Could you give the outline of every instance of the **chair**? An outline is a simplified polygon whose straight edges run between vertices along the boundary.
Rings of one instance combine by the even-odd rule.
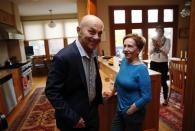
[[[47,63],[46,62],[46,58],[44,56],[40,56],[38,57],[34,57],[32,61],[33,66],[32,71],[33,69],[33,75],[40,75],[47,74],[48,70]]]
[[[168,102],[169,100],[169,99],[173,91],[174,91],[180,94],[181,96],[181,108],[183,105],[184,91],[186,84],[186,70],[187,64],[186,66],[186,61],[182,60],[178,61],[171,60],[169,64],[169,69],[170,85],[170,90],[168,98]]]

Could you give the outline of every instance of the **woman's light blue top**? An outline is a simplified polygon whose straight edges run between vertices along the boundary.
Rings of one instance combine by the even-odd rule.
[[[138,65],[129,64],[126,59],[127,58],[124,58],[121,63],[119,72],[118,73],[116,77],[115,83],[115,87],[117,92],[118,106],[118,111],[123,113],[127,111],[130,106],[134,103],[135,103],[136,107],[140,109],[140,108],[145,107],[145,106],[151,99],[151,82],[149,74],[147,68],[145,64],[136,64]]]

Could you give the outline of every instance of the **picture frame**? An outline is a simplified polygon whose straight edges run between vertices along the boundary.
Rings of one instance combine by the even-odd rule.
[[[189,36],[189,28],[180,28],[179,31],[179,38],[188,38]]]

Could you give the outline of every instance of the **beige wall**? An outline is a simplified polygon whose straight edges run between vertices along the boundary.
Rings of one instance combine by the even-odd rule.
[[[15,19],[15,25],[16,29],[20,31],[21,32],[23,32],[21,20],[20,18],[18,6],[15,4],[13,4],[13,12]]]
[[[178,5],[179,3],[179,1],[177,0],[97,0],[97,16],[99,16],[103,21],[105,25],[105,35],[104,33],[105,40],[103,41],[102,42],[100,46],[105,52],[106,55],[110,55],[110,42],[109,25],[109,21],[108,6],[115,5]]]
[[[19,62],[25,62],[26,61],[26,57],[24,48],[24,44],[23,40],[9,40],[7,43],[8,54],[9,58],[13,56],[17,56],[16,57]]]

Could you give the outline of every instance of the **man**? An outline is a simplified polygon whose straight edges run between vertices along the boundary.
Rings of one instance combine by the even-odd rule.
[[[164,35],[164,28],[162,26],[158,26],[156,27],[157,37],[153,38],[152,39],[151,47],[150,50],[151,60],[150,67],[152,70],[159,71],[161,74],[161,84],[163,88],[163,92],[164,100],[163,104],[165,107],[168,103],[167,96],[168,98],[168,87],[166,81],[167,81],[168,65],[168,55],[170,48],[170,39],[166,38]]]
[[[68,46],[60,51],[55,55],[52,63],[52,67],[48,75],[45,92],[47,97],[55,109],[55,114],[57,127],[62,131],[98,131],[99,126],[98,109],[98,105],[102,103],[102,85],[97,63],[97,60],[94,51],[100,42],[101,40],[101,36],[104,26],[103,22],[98,17],[91,15],[85,15],[82,19],[78,27],[77,26],[78,39]]]

